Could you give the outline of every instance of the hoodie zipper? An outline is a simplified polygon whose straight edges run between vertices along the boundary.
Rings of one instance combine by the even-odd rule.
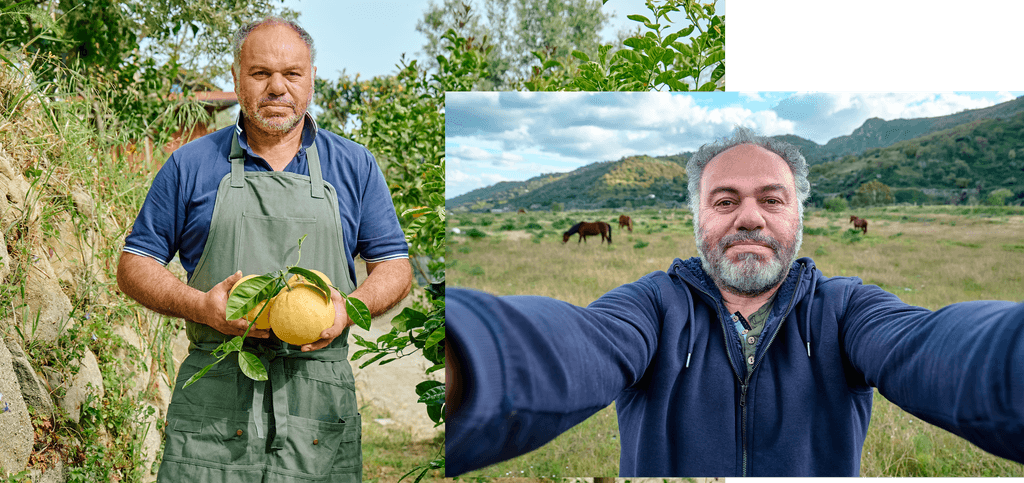
[[[797,278],[796,285],[788,307],[783,314],[782,320],[762,351],[761,355],[750,368],[745,378],[740,376],[729,351],[727,340],[723,336],[723,344],[735,376],[740,384],[741,394],[740,400],[741,414],[742,477],[747,477],[748,455],[747,415],[746,398],[750,380],[754,371],[760,364],[772,343],[781,331],[782,324],[792,309],[797,297],[797,290],[806,266],[801,263],[801,270]],[[724,332],[728,333],[729,329],[726,325],[721,310],[724,304],[718,303],[716,311]],[[716,300],[714,296],[695,284],[690,284],[713,300]]]
[[[782,329],[782,325],[793,307],[796,299],[797,290],[804,271],[805,266],[801,264],[801,270],[798,276],[792,297],[786,311],[782,313],[782,318],[778,326],[762,350],[761,355],[750,368],[745,379],[741,384],[741,395],[740,404],[741,408],[742,462],[742,476],[747,477],[748,455],[747,415],[746,396],[752,374],[760,364],[766,354],[768,349]]]

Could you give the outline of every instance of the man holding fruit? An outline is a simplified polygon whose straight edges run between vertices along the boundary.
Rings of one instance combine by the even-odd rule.
[[[347,351],[348,319],[340,292],[331,288],[336,320],[315,341],[298,347],[282,341],[269,329],[250,329],[243,347],[260,358],[269,371],[269,381],[254,381],[242,374],[234,360],[219,364],[186,389],[182,384],[215,359],[211,352],[223,342],[247,332],[249,320],[226,320],[225,306],[231,286],[245,274],[266,274],[296,263],[300,237],[302,267],[321,271],[343,292],[364,302],[373,316],[388,310],[406,295],[412,286],[408,250],[384,178],[372,155],[364,147],[319,128],[307,111],[313,92],[315,50],[309,34],[293,22],[273,17],[246,25],[235,35],[232,72],[241,110],[236,124],[194,141],[175,151],[157,174],[125,246],[118,268],[118,284],[123,292],[157,313],[185,319],[191,352],[179,370],[167,418],[165,449],[158,478],[162,481],[289,481],[312,478],[327,481],[361,481],[360,423]],[[189,276],[187,285],[165,268],[176,253]],[[367,277],[357,289],[353,259],[357,255],[366,260]]]

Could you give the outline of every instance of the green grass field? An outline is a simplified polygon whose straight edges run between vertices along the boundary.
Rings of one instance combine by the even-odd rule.
[[[914,305],[935,309],[955,302],[984,299],[1024,301],[1024,209],[1017,207],[910,206],[867,209],[837,213],[809,210],[805,215],[804,242],[799,256],[810,256],[826,275],[859,276],[866,284],[875,284]],[[482,290],[499,295],[528,294],[551,296],[578,305],[586,305],[607,291],[656,270],[665,270],[673,259],[696,256],[691,217],[686,210],[628,211],[635,221],[632,234],[617,227],[618,211],[502,213],[498,214],[454,213],[448,220],[449,233],[446,278],[451,285]],[[877,394],[861,465],[861,476],[1024,476],[1023,465],[989,455],[958,437],[914,418]],[[618,431],[614,407],[609,407],[532,453],[470,473],[461,479],[492,477],[557,478],[575,476],[615,476],[618,472]],[[573,222],[605,220],[613,225],[613,244],[601,244],[599,236],[578,244],[575,236],[565,245],[561,235]],[[852,232],[851,213],[870,221],[867,235]]]

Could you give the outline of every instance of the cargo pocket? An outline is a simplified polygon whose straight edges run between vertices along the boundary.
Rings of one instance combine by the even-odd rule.
[[[230,465],[251,465],[252,459],[249,449],[249,425],[246,413],[220,411],[188,405],[177,405],[172,403],[168,410],[164,459],[218,468]]]
[[[354,382],[350,364],[346,361],[336,361],[332,362],[300,359],[285,359],[286,384],[289,395],[289,414],[304,418],[330,422],[335,422],[358,412]]]
[[[361,421],[359,415],[354,415],[337,422],[326,422],[292,416],[288,418],[289,432],[284,448],[271,454],[276,461],[271,466],[288,474],[325,478],[323,481],[336,481],[327,477],[335,473],[352,473],[361,474]]]

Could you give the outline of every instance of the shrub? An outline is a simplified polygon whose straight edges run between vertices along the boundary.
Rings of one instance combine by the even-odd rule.
[[[636,242],[633,246],[633,248],[637,249],[641,249],[646,247],[650,244],[648,242],[641,240]]]
[[[488,235],[486,233],[476,228],[472,228],[466,233],[469,237],[478,239],[481,238],[485,237]]]
[[[845,199],[841,196],[837,196],[827,199],[824,204],[826,210],[832,212],[840,212],[848,210],[848,205]]]
[[[986,201],[986,204],[992,206],[1005,206],[1007,198],[1013,197],[1013,192],[1006,188],[1002,188],[994,191],[990,193]]]

